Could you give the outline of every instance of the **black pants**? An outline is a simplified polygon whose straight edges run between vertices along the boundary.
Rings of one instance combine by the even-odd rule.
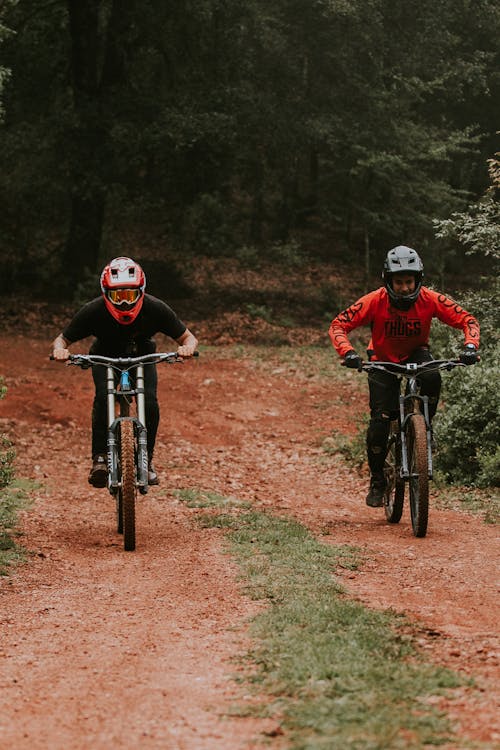
[[[390,373],[379,371],[372,371],[368,376],[370,400],[370,420],[366,437],[368,464],[372,474],[379,474],[383,472],[391,420],[397,418],[399,411],[400,378]],[[441,386],[441,377],[439,371],[420,374],[417,379],[420,386],[420,393],[428,397],[429,411],[429,418],[432,419],[437,409]],[[407,361],[420,364],[434,359],[428,348],[419,348],[414,351]]]
[[[92,371],[95,387],[95,394],[92,413],[92,456],[107,453],[107,391],[106,368],[101,366],[94,366]],[[145,407],[146,415],[147,437],[148,453],[151,460],[153,454],[160,415],[157,397],[157,371],[155,365],[149,365],[144,368]]]

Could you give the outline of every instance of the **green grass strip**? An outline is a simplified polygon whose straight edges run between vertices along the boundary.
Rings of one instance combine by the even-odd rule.
[[[7,575],[10,566],[25,559],[25,552],[18,543],[19,532],[17,530],[18,517],[19,511],[29,506],[31,502],[28,492],[35,487],[34,483],[21,480],[15,480],[0,491],[0,575]]]
[[[269,601],[269,607],[252,621],[251,632],[255,645],[246,656],[249,668],[246,680],[252,683],[257,696],[267,696],[259,712],[274,716],[280,723],[291,750],[383,750],[419,748],[437,746],[450,739],[450,729],[446,717],[436,709],[436,698],[464,681],[450,671],[425,662],[404,632],[407,622],[395,614],[370,610],[349,598],[332,576],[337,566],[352,567],[356,564],[356,551],[346,546],[336,547],[320,543],[298,522],[256,512],[228,511],[227,499],[220,498],[224,513],[204,513],[200,518],[204,525],[226,529],[229,549],[239,562],[248,593],[253,599]],[[248,708],[239,706],[236,711],[241,714],[250,713]],[[454,747],[465,747],[457,740]],[[201,492],[201,506],[205,502]]]

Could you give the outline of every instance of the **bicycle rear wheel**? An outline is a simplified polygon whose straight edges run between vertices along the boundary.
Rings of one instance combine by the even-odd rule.
[[[401,464],[401,448],[398,422],[391,423],[391,430],[389,438],[388,451],[385,462],[384,473],[387,487],[384,498],[384,509],[387,521],[390,523],[398,523],[402,516],[404,502],[405,484],[400,472]]]
[[[408,424],[408,449],[410,478],[409,483],[410,508],[413,533],[415,537],[424,537],[427,533],[429,501],[429,486],[427,452],[427,442],[425,422],[422,415],[417,414],[411,417]]]
[[[137,491],[135,477],[135,458],[134,427],[132,422],[124,419],[120,424],[120,447],[121,469],[121,486],[119,492],[119,496],[118,505],[121,506],[121,515],[124,540],[124,549],[132,552],[135,548],[135,507]]]

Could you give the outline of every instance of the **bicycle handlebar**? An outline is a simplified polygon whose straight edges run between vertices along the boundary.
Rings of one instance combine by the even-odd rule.
[[[439,370],[443,369],[450,370],[456,367],[463,367],[466,365],[457,359],[455,360],[432,360],[421,363],[402,363],[375,361],[371,362],[363,362],[359,371],[385,370],[394,374],[401,374],[410,377],[425,371]]]
[[[145,365],[152,364],[156,364],[166,361],[170,363],[178,363],[183,362],[185,358],[181,356],[176,352],[171,352],[153,353],[134,357],[121,357],[115,358],[98,355],[70,354],[67,363],[71,365],[78,366],[83,369],[87,369],[94,365],[116,367],[120,369],[124,369],[141,364]],[[193,357],[199,357],[199,352],[193,352]],[[51,354],[50,359],[55,359]]]

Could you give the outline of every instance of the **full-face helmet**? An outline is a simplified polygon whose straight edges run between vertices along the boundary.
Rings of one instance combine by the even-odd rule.
[[[110,313],[120,324],[129,325],[135,320],[143,305],[146,280],[144,272],[140,265],[128,257],[119,257],[112,260],[103,270],[100,279],[101,288],[106,307]]]
[[[418,254],[414,249],[404,246],[397,246],[389,251],[385,260],[383,270],[382,276],[386,290],[394,307],[403,310],[409,310],[411,306],[415,303],[419,295],[421,289],[423,277],[423,264]],[[412,274],[415,278],[415,290],[409,294],[401,295],[395,293],[392,284],[392,279],[395,274]]]

